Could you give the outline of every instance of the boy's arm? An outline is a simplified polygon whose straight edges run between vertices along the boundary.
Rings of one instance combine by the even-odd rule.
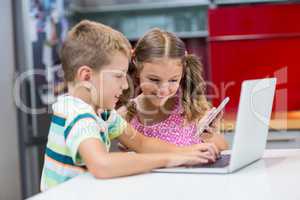
[[[175,146],[177,145],[170,144],[158,139],[144,136],[133,128],[129,123],[127,127],[123,133],[123,134],[118,137],[119,141],[123,144],[130,149],[135,151],[139,153],[168,152],[173,152],[173,153],[177,152],[181,152],[182,148]]]
[[[175,145],[169,144],[160,140],[152,138],[147,137],[141,134],[137,131],[128,123],[127,127],[121,136],[118,137],[118,138],[122,144],[126,146],[128,148],[137,152],[149,153],[150,152],[179,152],[183,150]],[[117,111],[122,117],[126,119],[127,110],[125,106],[121,106]]]
[[[145,172],[155,168],[164,167],[169,167],[181,165],[190,165],[194,164],[207,163],[211,156],[204,152],[198,152],[193,154],[189,153],[185,154],[165,153],[157,154],[140,154],[118,153],[109,153],[106,148],[105,143],[105,139],[101,139],[99,132],[100,132],[101,128],[92,115],[86,115],[82,118],[77,117],[68,125],[64,134],[66,144],[70,152],[73,162],[77,165],[85,164],[90,172],[97,178],[107,178],[130,175]],[[123,130],[126,128],[126,124],[119,116],[114,123],[116,127],[110,127],[111,135],[118,134],[118,129]]]
[[[213,156],[214,157],[218,155],[219,151],[217,147],[213,144],[209,143],[189,146],[187,147],[176,147],[178,146],[163,141],[155,138],[147,137],[143,135],[137,131],[128,123],[127,127],[122,135],[121,134],[118,138],[122,144],[126,146],[128,148],[137,152],[145,153],[154,152],[171,152],[176,153],[200,151],[208,150]],[[125,106],[118,108],[118,113],[124,118],[126,118],[126,114],[127,110]]]
[[[144,153],[161,153],[165,152],[174,153],[195,153],[199,152],[208,151],[213,158],[214,158],[219,154],[219,150],[218,149],[214,144],[210,143],[206,143],[184,147],[177,147],[176,145],[168,143],[159,139],[144,136],[133,128],[129,123],[126,128],[124,133],[118,137],[118,138],[122,144],[123,144],[130,149],[131,149],[137,152]]]
[[[120,153],[111,153],[107,152],[105,146],[98,140],[94,138],[84,140],[79,147],[79,153],[81,157],[86,165],[89,171],[97,178],[108,178],[124,176],[147,172],[155,168],[166,167],[170,167],[182,165],[192,165],[202,163],[207,163],[210,155],[198,154],[176,154],[168,153],[160,154],[156,153],[150,154]]]

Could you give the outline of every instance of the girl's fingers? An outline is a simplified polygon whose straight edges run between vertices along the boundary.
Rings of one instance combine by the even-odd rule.
[[[216,109],[216,107],[212,107],[209,111],[208,114],[211,115]]]
[[[199,156],[200,158],[205,159],[210,161],[215,162],[216,158],[217,157],[213,156],[210,152],[202,152]]]
[[[214,107],[208,111],[200,120],[201,125],[202,124],[206,124],[206,123],[209,119],[211,115],[212,115],[216,108]]]
[[[207,118],[205,119],[209,120],[210,118],[214,113],[216,109],[214,106],[209,112],[208,111]]]
[[[209,143],[211,148],[212,150],[213,148],[213,151],[217,157],[220,153],[220,152],[216,145],[212,143]]]
[[[214,118],[210,125],[212,127],[216,127],[217,125],[220,121],[223,116],[223,111],[221,111],[215,118],[215,120]]]
[[[208,127],[207,129],[206,127],[206,132],[210,133],[208,134],[213,134],[214,132],[214,128],[210,127]]]
[[[211,155],[215,158],[219,156],[219,151],[217,147],[216,148],[215,144],[211,143],[204,143],[206,146],[207,151],[210,152]]]

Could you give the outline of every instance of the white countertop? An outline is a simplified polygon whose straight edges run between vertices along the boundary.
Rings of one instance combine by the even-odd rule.
[[[104,180],[97,180],[88,173],[82,175],[77,177],[43,193],[41,193],[31,198],[33,200],[37,200],[41,199],[46,200],[68,199],[75,200],[91,200],[95,199],[100,200],[133,200],[137,199],[150,200],[160,199],[159,200],[195,199],[222,200],[300,200],[300,149],[282,149],[280,150],[266,150],[263,158],[257,162],[232,174],[219,175],[215,174],[179,174],[151,173],[127,177]]]

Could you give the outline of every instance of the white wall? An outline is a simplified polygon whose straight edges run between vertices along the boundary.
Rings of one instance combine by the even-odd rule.
[[[0,53],[0,200],[14,200],[21,199],[21,182],[19,168],[17,125],[17,120],[16,109],[13,100],[12,89],[13,85],[14,61],[13,25],[12,12],[12,0],[0,0],[0,46],[1,44]]]

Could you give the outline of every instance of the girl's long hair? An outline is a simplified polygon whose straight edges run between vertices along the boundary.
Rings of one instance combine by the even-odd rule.
[[[183,68],[183,74],[179,88],[181,96],[180,98],[183,110],[183,115],[188,122],[199,120],[210,107],[205,95],[205,82],[202,76],[203,68],[202,64],[197,56],[187,53],[184,42],[174,34],[157,28],[155,28],[146,33],[137,43],[132,53],[132,57],[128,72],[129,78],[129,89],[124,92],[120,102],[127,107],[126,119],[129,121],[137,114],[136,104],[131,99],[139,95],[141,92],[139,88],[139,74],[142,69],[144,63],[151,62],[155,59],[167,58],[176,59],[181,59]]]

